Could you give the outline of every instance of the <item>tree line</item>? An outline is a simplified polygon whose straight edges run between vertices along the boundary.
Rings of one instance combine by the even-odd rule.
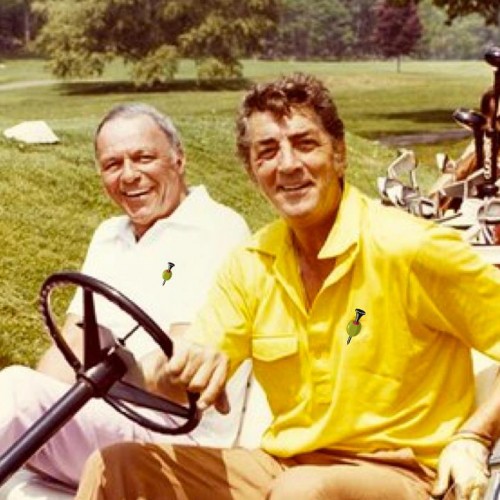
[[[132,79],[142,86],[171,80],[177,71],[179,58],[188,57],[195,60],[199,78],[225,78],[241,76],[241,57],[256,57],[272,59],[329,60],[352,60],[392,57],[399,59],[404,55],[429,59],[467,59],[480,57],[486,47],[499,41],[499,2],[487,0],[468,2],[464,0],[374,0],[205,0],[201,2],[197,0],[0,0],[0,54],[30,49],[47,57],[53,73],[61,77],[82,77],[100,74],[107,63],[116,57],[121,57],[130,67]]]

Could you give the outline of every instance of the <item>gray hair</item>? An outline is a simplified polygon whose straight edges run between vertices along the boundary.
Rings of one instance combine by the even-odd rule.
[[[106,114],[97,127],[94,137],[94,150],[97,151],[97,139],[101,130],[105,124],[117,118],[129,118],[137,116],[144,115],[151,117],[166,136],[170,143],[178,152],[183,153],[183,148],[180,136],[170,117],[162,113],[157,109],[150,105],[142,103],[129,103],[118,105],[114,107]]]

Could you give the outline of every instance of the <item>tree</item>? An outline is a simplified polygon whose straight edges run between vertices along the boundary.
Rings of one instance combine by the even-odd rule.
[[[423,26],[423,34],[416,49],[416,53],[420,58],[450,60],[477,59],[479,54],[487,47],[493,45],[498,36],[497,33],[498,29],[491,26],[486,26],[482,17],[478,14],[473,14],[456,19],[451,25],[446,24],[447,15],[442,9],[437,7],[431,0],[423,0],[418,4],[419,16]]]
[[[433,3],[444,10],[447,15],[447,24],[451,24],[456,18],[463,17],[472,14],[478,14],[484,18],[486,24],[493,25],[500,25],[500,3],[496,0],[433,0]],[[414,0],[393,0],[390,2],[394,5],[407,5]],[[420,0],[415,0],[417,4]]]
[[[356,1],[345,0],[349,5],[351,16],[350,28],[352,31],[352,37],[353,41],[349,48],[349,55],[358,58],[370,58],[374,53],[374,49],[372,41],[372,35],[375,24],[375,16],[373,6],[373,0],[354,0]]]
[[[498,1],[490,0],[477,0],[473,1],[467,0],[434,0],[434,3],[438,6],[444,8],[448,16],[449,22],[452,22],[455,18],[465,16],[469,14],[480,14],[485,20],[487,24],[493,24],[498,25],[500,16],[500,6]]]
[[[40,20],[37,18],[33,24],[30,0],[2,0],[0,4],[0,51],[8,52],[24,46],[25,47],[30,43],[32,36],[32,32]]]
[[[367,37],[364,23],[366,16],[360,15],[364,10],[370,12],[372,1],[368,0],[351,1],[347,0],[283,0],[281,7],[278,29],[266,43],[266,56],[275,58],[284,57],[293,57],[299,59],[341,59],[355,54],[359,47],[358,42]],[[366,9],[361,5],[366,3]]]
[[[202,2],[195,0],[80,0],[73,2],[58,0],[45,0],[37,2],[38,8],[46,15],[48,20],[39,37],[39,43],[49,58],[52,71],[59,77],[81,77],[101,74],[106,64],[112,59],[119,56],[132,66],[132,71],[139,83],[150,84],[166,81],[172,77],[176,69],[176,58],[182,56],[195,58],[199,65],[211,59],[217,63],[219,77],[221,66],[225,71],[222,76],[236,76],[240,70],[238,60],[242,55],[257,49],[262,35],[272,28],[277,18],[277,0],[206,0]],[[165,72],[163,64],[168,67]]]
[[[400,64],[401,56],[411,54],[422,34],[422,27],[415,4],[412,2],[404,6],[395,6],[386,0],[381,0],[376,3],[374,8],[375,12],[375,26],[373,36],[374,43],[381,54],[386,58],[396,57],[397,61],[397,71],[400,72]]]

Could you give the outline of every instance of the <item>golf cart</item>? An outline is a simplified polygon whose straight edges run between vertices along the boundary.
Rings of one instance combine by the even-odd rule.
[[[76,373],[76,381],[51,409],[32,425],[30,429],[0,457],[0,485],[6,481],[55,433],[80,409],[93,397],[101,398],[126,417],[153,431],[165,434],[177,434],[186,433],[195,428],[199,421],[200,416],[196,406],[197,395],[188,392],[185,406],[148,392],[130,380],[135,364],[132,354],[126,348],[126,342],[139,328],[151,336],[169,359],[174,351],[172,341],[144,311],[117,290],[94,278],[75,272],[63,272],[51,275],[44,283],[40,293],[40,309],[49,332],[64,357]],[[83,288],[83,320],[81,326],[83,330],[83,361],[79,360],[64,339],[57,325],[52,311],[51,298],[54,290],[68,284]],[[105,335],[99,325],[95,314],[94,294],[100,295],[117,306],[134,320],[136,326],[121,338]],[[161,418],[164,413],[175,417],[167,419]],[[152,412],[158,412],[158,418],[151,417]],[[141,412],[145,408],[148,414]]]
[[[142,389],[134,376],[135,359],[125,346],[133,334],[148,333],[159,346],[167,357],[171,357],[173,350],[172,341],[144,311],[117,290],[98,280],[76,272],[55,273],[45,281],[40,291],[40,308],[44,321],[51,336],[66,360],[76,373],[76,381],[66,394],[13,445],[0,458],[0,500],[70,500],[74,495],[73,489],[59,482],[32,472],[23,466],[35,452],[92,398],[101,398],[125,416],[154,431],[168,435],[174,435],[186,433],[195,428],[201,418],[196,406],[197,395],[187,393],[187,404],[180,404],[152,394]],[[54,291],[66,285],[81,287],[83,291],[83,319],[81,326],[84,337],[83,361],[79,360],[62,336],[52,309],[58,298]],[[271,414],[264,393],[252,376],[249,383],[237,440],[238,446],[255,448],[259,446],[261,436],[271,420]],[[136,324],[129,332],[119,338],[114,337],[98,323],[95,310],[94,293],[101,296],[118,307],[133,319]]]

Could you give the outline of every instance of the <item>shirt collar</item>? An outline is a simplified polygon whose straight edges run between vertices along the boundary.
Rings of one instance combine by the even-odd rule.
[[[357,244],[359,240],[360,234],[362,194],[354,187],[345,182],[345,186],[336,219],[326,240],[318,255],[319,258],[329,258],[336,257],[343,254],[351,247]]]
[[[356,188],[345,182],[343,193],[335,222],[324,244],[319,253],[319,258],[329,258],[336,257],[344,253],[359,242],[363,195]],[[290,245],[290,236],[288,227],[286,223],[283,219],[278,219],[257,232],[249,241],[247,247],[250,249],[258,251],[275,257]]]

